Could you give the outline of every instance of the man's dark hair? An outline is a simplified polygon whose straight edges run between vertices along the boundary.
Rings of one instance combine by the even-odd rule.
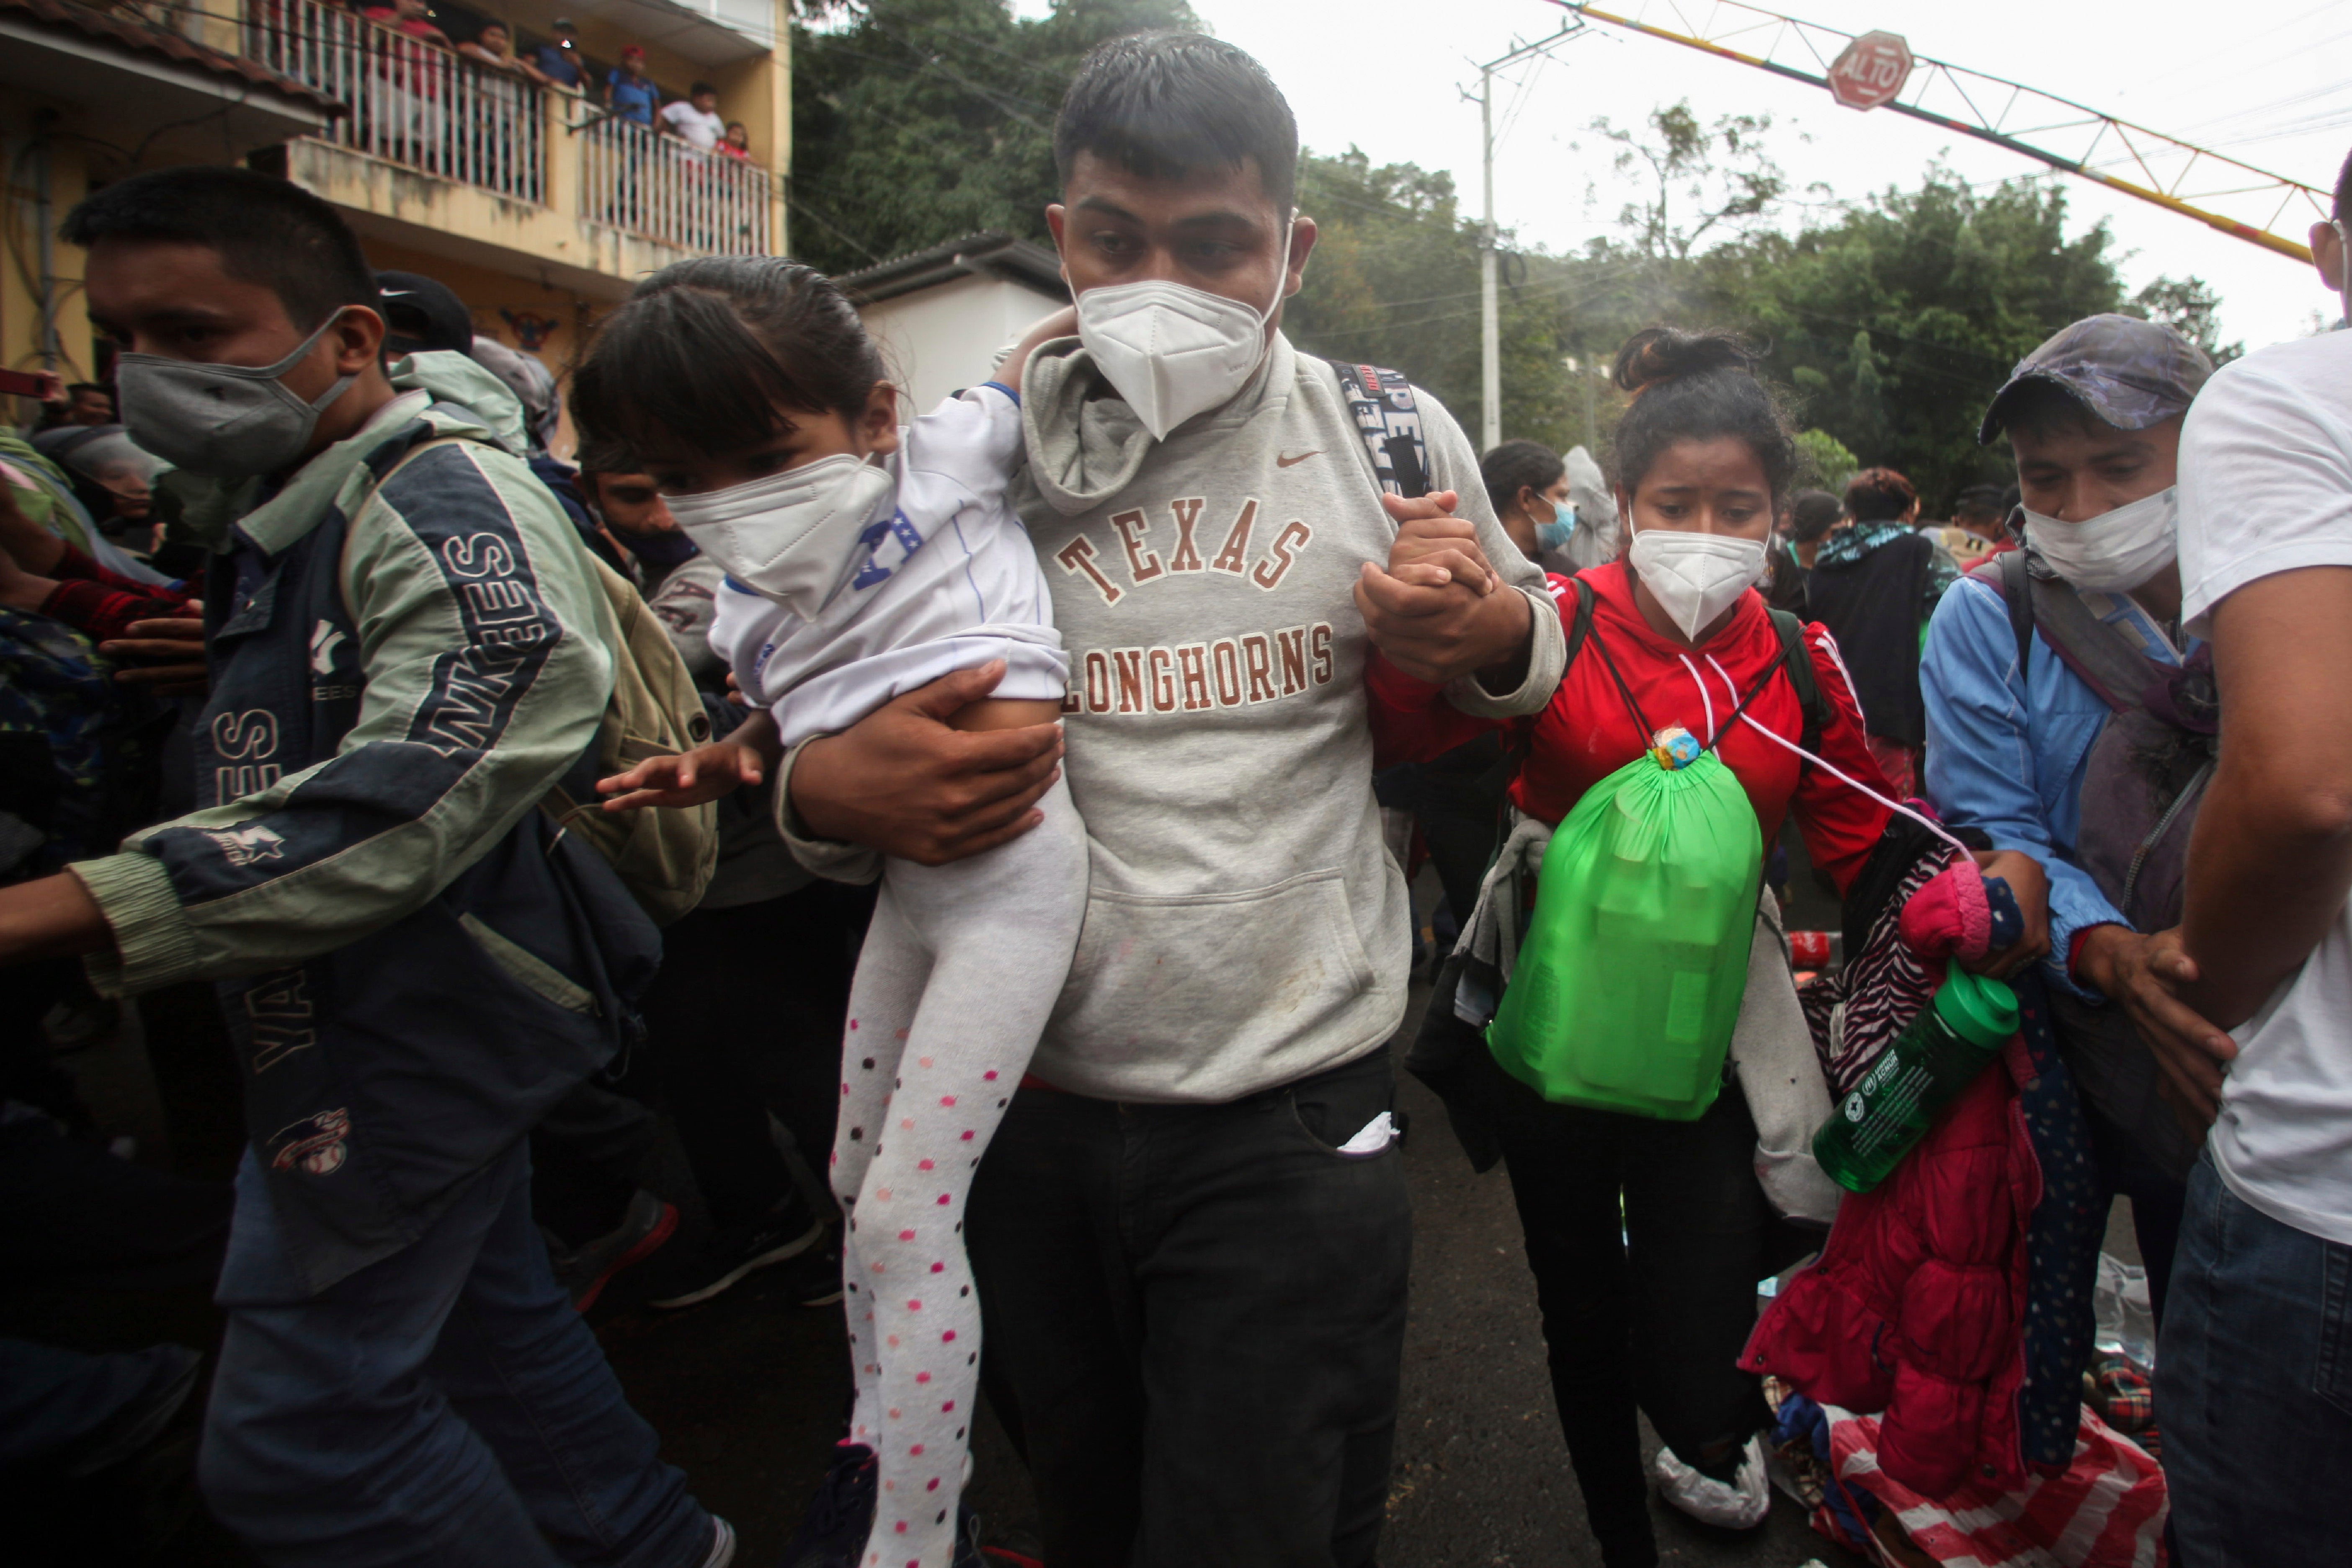
[[[227,276],[271,289],[296,327],[308,333],[344,308],[358,305],[381,312],[380,292],[360,245],[346,223],[326,202],[285,180],[240,167],[194,166],[168,168],[128,176],[90,195],[68,215],[59,234],[66,242],[86,249],[105,239],[195,244],[215,251]]]
[[[1919,502],[1916,486],[1902,473],[1886,467],[1863,469],[1850,479],[1845,489],[1843,500],[1845,511],[1858,522],[1874,522],[1898,520]]]
[[[724,453],[752,446],[786,427],[789,410],[857,417],[886,370],[855,309],[833,281],[805,266],[779,257],[703,258],[673,264],[638,284],[630,300],[604,322],[573,379],[571,407],[583,437],[583,467],[604,472],[637,471],[646,447]]]
[[[1079,153],[1092,153],[1144,178],[1173,178],[1204,164],[1237,168],[1254,159],[1266,193],[1286,216],[1294,203],[1298,152],[1297,123],[1287,102],[1256,59],[1234,46],[1196,33],[1159,31],[1107,40],[1086,55],[1066,95],[1054,129],[1054,151],[1058,175],[1066,184]]]
[[[1790,422],[1780,401],[1755,373],[1756,355],[1747,343],[1727,331],[1689,333],[1657,326],[1634,334],[1622,348],[1612,369],[1612,384],[1632,396],[1614,436],[1618,487],[1631,497],[1659,457],[1678,441],[1733,437],[1745,443],[1756,456],[1776,504],[1788,495],[1799,461]]]
[[[1480,463],[1482,479],[1493,507],[1498,511],[1515,501],[1521,489],[1530,489],[1540,494],[1558,482],[1565,473],[1564,460],[1559,454],[1540,443],[1527,439],[1515,439],[1499,444],[1485,455]]]
[[[2005,517],[2007,509],[2002,505],[2002,488],[1989,483],[1966,487],[1957,494],[1953,505],[1953,519],[1956,523],[1965,518],[1977,518],[1997,522]]]
[[[718,89],[709,82],[697,81],[691,85],[688,96],[689,100],[706,95],[717,96]]]
[[[1843,507],[1838,496],[1818,489],[1797,491],[1791,500],[1790,537],[1795,543],[1807,544],[1822,539],[1843,519]]]

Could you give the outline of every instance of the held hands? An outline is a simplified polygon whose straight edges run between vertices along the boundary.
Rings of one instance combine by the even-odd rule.
[[[1400,526],[1386,568],[1366,562],[1354,595],[1373,643],[1400,670],[1435,685],[1474,672],[1498,668],[1524,657],[1531,622],[1526,596],[1507,591],[1478,544],[1474,524],[1451,515],[1459,497],[1451,490],[1412,499],[1383,496],[1383,504]]]
[[[2144,936],[2117,924],[2102,924],[2085,931],[2076,956],[2076,977],[2124,1008],[2165,1076],[2160,1086],[2185,1124],[2200,1132],[2210,1126],[2217,1113],[2224,1070],[2238,1052],[2233,1039],[2179,1001],[2180,989],[2200,980],[2199,967],[2183,949],[2179,927]]]

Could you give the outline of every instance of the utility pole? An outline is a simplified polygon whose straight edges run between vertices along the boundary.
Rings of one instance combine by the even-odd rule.
[[[1496,60],[1480,66],[1481,88],[1476,99],[1481,110],[1482,127],[1484,212],[1480,246],[1482,452],[1492,449],[1501,440],[1501,414],[1497,277],[1497,237],[1494,172],[1493,84],[1496,71],[1549,50],[1551,47],[1587,30],[1583,21],[1565,21],[1559,31],[1533,44],[1519,45]]]
[[[1482,348],[1481,378],[1482,421],[1480,450],[1482,454],[1498,446],[1501,438],[1496,237],[1494,174],[1494,140],[1492,125],[1493,65],[1483,67],[1479,99],[1482,119],[1484,217],[1480,258],[1481,344]]]

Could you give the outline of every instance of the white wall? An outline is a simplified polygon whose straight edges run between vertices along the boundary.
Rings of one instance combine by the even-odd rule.
[[[909,394],[910,412],[926,411],[957,390],[986,380],[998,350],[1021,336],[1033,323],[1066,302],[1023,284],[986,276],[971,276],[865,307],[861,314],[869,333],[878,341],[894,379]]]

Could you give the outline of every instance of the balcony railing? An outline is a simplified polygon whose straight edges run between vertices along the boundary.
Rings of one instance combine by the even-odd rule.
[[[584,163],[582,187],[591,217],[703,254],[764,254],[768,247],[769,182],[764,169],[730,156],[699,152],[678,138],[660,134],[631,120],[606,118],[580,134]]]
[[[350,106],[327,138],[366,155],[526,203],[542,205],[572,182],[558,179],[553,159],[577,158],[579,216],[698,254],[765,254],[769,248],[770,179],[765,170],[741,160],[704,152],[631,121],[604,118],[576,94],[547,89],[317,0],[250,0],[247,10],[249,53],[275,70],[318,88]]]

